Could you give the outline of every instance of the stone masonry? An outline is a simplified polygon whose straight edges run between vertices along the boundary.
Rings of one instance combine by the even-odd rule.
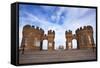
[[[50,51],[54,50],[55,43],[54,38],[55,40],[55,31],[53,30],[48,30],[47,36],[45,33],[44,35],[44,30],[41,28],[33,26],[27,25],[26,24],[23,28],[22,35],[23,37],[22,38],[21,47],[20,47],[23,53],[25,49],[26,50],[32,50],[30,49],[35,50],[39,50],[37,51],[42,50],[43,46],[43,40],[47,40],[48,42],[48,51]],[[93,34],[93,30],[92,26],[84,26],[83,28],[81,27],[76,30],[76,34],[72,34],[72,31],[71,30],[67,31],[65,31],[65,36],[66,40],[65,44],[66,42],[66,49],[72,49],[73,44],[72,46],[72,40],[75,39],[77,40],[77,49],[92,48],[95,46],[94,41]]]

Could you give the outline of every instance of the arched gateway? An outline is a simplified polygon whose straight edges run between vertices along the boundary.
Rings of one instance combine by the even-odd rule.
[[[48,48],[47,49],[51,51],[52,50],[54,50],[55,42],[54,40],[55,36],[55,31],[51,30],[49,30],[47,36],[45,33],[44,35],[44,30],[38,27],[31,26],[29,25],[25,25],[23,28],[23,33],[22,31],[23,36],[22,34],[23,38],[22,36],[21,48],[24,53],[24,50],[43,50],[43,40],[47,40],[47,44]],[[76,34],[72,34],[72,31],[71,30],[67,31],[65,31],[65,36],[66,40],[65,44],[66,42],[66,49],[72,49],[73,44],[72,46],[72,40],[75,39],[76,39],[77,45],[77,49],[92,48],[94,47],[93,31],[93,28],[90,26],[85,26],[82,28],[81,26],[80,28],[76,30]]]
[[[31,26],[29,25],[25,25],[23,28],[23,30],[22,35],[23,33],[22,37],[23,35],[21,45],[22,50],[42,50],[43,46],[43,40],[47,40],[48,42],[48,50],[54,50],[54,44],[55,32],[53,30],[49,30],[47,36],[45,33],[44,35],[44,30],[38,27]]]
[[[92,26],[85,26],[82,28],[81,26],[80,28],[76,30],[76,34],[72,34],[72,31],[70,30],[65,32],[66,41],[66,45],[67,49],[71,49],[73,45],[72,44],[72,40],[75,39],[77,40],[77,49],[91,48],[93,48],[95,46],[93,36],[93,30]]]

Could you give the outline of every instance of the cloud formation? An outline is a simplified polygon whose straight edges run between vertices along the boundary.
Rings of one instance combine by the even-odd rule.
[[[21,45],[22,35],[22,29],[24,25],[28,24],[38,26],[41,28],[43,28],[45,32],[46,35],[48,33],[46,32],[50,29],[55,30],[56,34],[55,35],[55,46],[56,44],[55,48],[57,49],[59,45],[64,45],[64,49],[65,47],[65,31],[70,29],[70,31],[71,29],[74,35],[76,29],[82,26],[89,25],[91,25],[93,27],[94,31],[94,39],[96,39],[95,36],[96,26],[95,28],[96,24],[96,10],[92,8],[86,8],[70,7],[66,7],[52,6],[48,6],[32,5],[21,5],[20,3],[19,8],[19,45]],[[73,48],[75,48],[78,46],[74,45]]]

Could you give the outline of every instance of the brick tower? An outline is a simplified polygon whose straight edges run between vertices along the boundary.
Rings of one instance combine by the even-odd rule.
[[[48,50],[54,50],[54,46],[55,42],[54,41],[55,35],[55,31],[49,30],[48,33],[48,38],[47,36],[48,44]]]
[[[65,32],[66,42],[66,49],[72,49],[72,40],[73,38],[72,31],[70,30]]]
[[[22,36],[21,48],[28,50],[29,49],[30,51],[30,49],[34,50],[38,50],[42,49],[42,40],[43,42],[42,37],[44,34],[44,33],[43,29],[42,29],[38,27],[35,28],[34,26],[26,25],[23,27],[23,33],[22,31],[23,36],[22,34],[23,38]]]
[[[85,26],[82,28],[81,26],[80,28],[76,30],[77,42],[77,46],[79,49],[86,48],[93,48],[94,46],[93,32],[93,30],[92,26]]]

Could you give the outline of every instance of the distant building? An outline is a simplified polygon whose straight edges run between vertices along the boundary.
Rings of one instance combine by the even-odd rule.
[[[64,46],[62,45],[60,45],[59,48],[59,50],[64,50]]]

